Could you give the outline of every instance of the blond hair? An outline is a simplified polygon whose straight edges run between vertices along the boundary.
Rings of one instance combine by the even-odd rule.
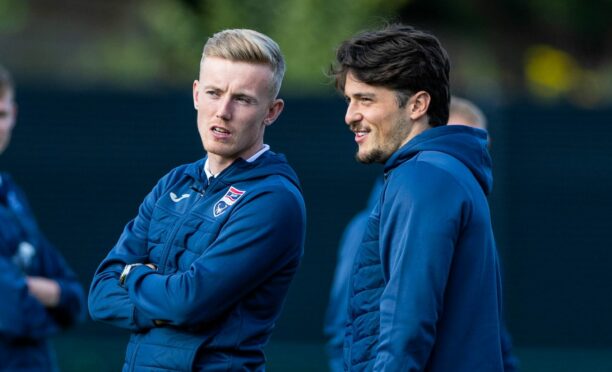
[[[467,125],[485,130],[487,129],[487,123],[486,118],[483,113],[475,104],[468,100],[460,97],[452,96],[450,101],[449,118],[449,124],[460,124]]]
[[[271,88],[272,98],[274,98],[278,95],[286,69],[284,58],[277,43],[269,37],[256,31],[248,29],[227,29],[214,34],[207,41],[203,50],[201,64],[206,57],[216,57],[238,62],[245,62],[266,65],[270,67],[273,73],[273,80]]]

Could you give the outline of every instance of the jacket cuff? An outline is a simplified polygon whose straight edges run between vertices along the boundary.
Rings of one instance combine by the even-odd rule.
[[[155,324],[153,320],[145,315],[135,306],[133,306],[133,311],[132,316],[134,325],[140,330],[145,330],[150,329],[155,327]]]
[[[140,265],[132,268],[126,278],[124,285],[128,292],[128,293],[134,290],[134,288],[141,279],[145,276],[155,272],[154,270],[149,267],[145,265]],[[155,327],[155,325],[152,319],[148,317],[140,311],[136,305],[133,305],[133,314],[132,312],[133,323],[140,329],[149,329]]]
[[[56,314],[61,314],[60,317],[62,325],[65,326],[75,323],[82,320],[84,316],[84,293],[80,283],[59,279],[55,279],[60,289],[60,296],[58,304],[52,311]]]
[[[124,285],[126,289],[130,292],[134,289],[135,285],[145,276],[149,274],[156,272],[149,267],[143,264],[144,265],[135,266],[131,269],[129,273],[125,279]]]

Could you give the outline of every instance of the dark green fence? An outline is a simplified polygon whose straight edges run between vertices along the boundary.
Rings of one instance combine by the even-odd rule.
[[[610,242],[612,201],[612,110],[587,111],[563,106],[540,106],[520,103],[503,107],[484,107],[490,121],[496,182],[491,201],[494,223],[505,271],[507,323],[519,347],[603,348],[612,344],[612,301],[609,288],[612,283],[612,246]],[[20,114],[12,145],[0,159],[0,168],[11,172],[25,190],[45,232],[67,258],[87,288],[98,263],[114,244],[126,222],[134,216],[142,199],[160,177],[175,166],[198,159],[203,153],[196,127],[190,91],[166,93],[134,93],[103,91],[82,92],[44,89],[20,89],[18,95]],[[266,137],[273,150],[286,154],[301,178],[308,210],[308,236],[305,256],[273,338],[275,342],[322,344],[321,327],[340,234],[349,217],[363,207],[372,181],[382,168],[359,165],[353,159],[355,144],[343,121],[345,105],[340,98],[288,98],[281,119],[269,128]],[[69,334],[72,339],[82,339],[80,355],[99,355],[96,342],[112,342],[122,354],[126,334],[89,321]],[[123,355],[112,355],[120,361]]]

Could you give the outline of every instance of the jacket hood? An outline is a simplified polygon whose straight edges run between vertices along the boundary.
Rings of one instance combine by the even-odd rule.
[[[240,158],[236,160],[216,177],[224,183],[229,184],[276,175],[283,176],[291,182],[302,192],[300,183],[297,175],[288,163],[284,155],[275,153],[269,149],[254,161],[250,163]],[[207,159],[207,155],[205,157],[196,162],[189,164],[184,172],[198,183],[206,183],[206,175],[204,169],[204,165]]]
[[[486,194],[491,193],[493,180],[492,173],[492,161],[487,148],[487,132],[483,130],[462,125],[446,125],[427,130],[412,139],[392,155],[385,164],[384,170],[386,174],[421,151],[437,151],[450,155],[462,162],[473,174]]]

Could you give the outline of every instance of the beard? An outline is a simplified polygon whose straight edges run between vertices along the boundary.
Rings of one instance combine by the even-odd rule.
[[[412,127],[412,123],[406,119],[401,117],[390,123],[386,123],[389,127],[386,134],[382,134],[380,131],[371,133],[372,138],[368,139],[371,141],[371,148],[367,151],[360,153],[359,148],[354,158],[359,162],[365,164],[380,163],[384,164],[402,145],[406,140]],[[356,126],[351,128],[354,132],[360,129]]]
[[[379,147],[363,155],[359,155],[359,150],[355,155],[355,159],[359,162],[365,164],[380,163],[384,163],[388,160],[389,156],[387,156]]]

